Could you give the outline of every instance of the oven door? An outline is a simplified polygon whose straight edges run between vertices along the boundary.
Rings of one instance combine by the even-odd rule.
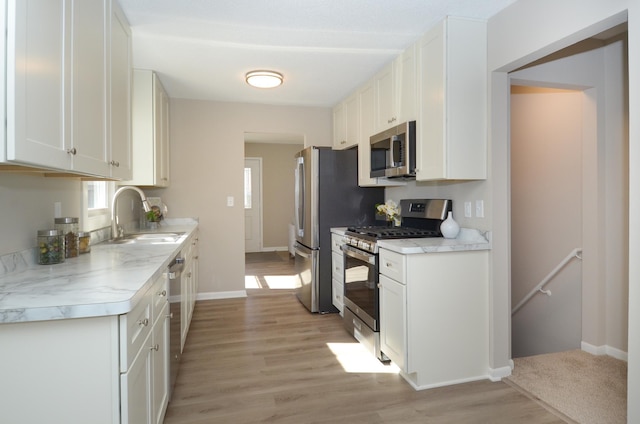
[[[378,318],[379,312],[378,267],[377,255],[369,253],[348,245],[342,245],[344,261],[344,305],[374,331],[379,331]]]

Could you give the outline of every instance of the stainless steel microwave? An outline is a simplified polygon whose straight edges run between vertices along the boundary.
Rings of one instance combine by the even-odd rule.
[[[370,174],[371,177],[404,178],[411,178],[415,177],[416,162],[416,121],[408,121],[375,135],[370,137],[371,153],[370,159],[371,163]]]

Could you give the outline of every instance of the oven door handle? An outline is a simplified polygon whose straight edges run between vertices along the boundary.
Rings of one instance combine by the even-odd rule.
[[[345,244],[341,246],[341,248],[345,255],[365,262],[370,264],[375,265],[376,258],[374,254],[371,254],[367,252],[362,251]]]

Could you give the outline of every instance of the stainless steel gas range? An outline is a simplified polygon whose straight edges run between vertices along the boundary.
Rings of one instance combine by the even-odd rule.
[[[344,324],[347,331],[368,348],[382,361],[389,360],[380,349],[379,324],[379,292],[378,287],[379,275],[378,240],[390,239],[441,237],[440,225],[452,208],[452,201],[445,199],[405,199],[400,202],[402,225],[398,227],[377,226],[357,227],[349,227],[345,233],[345,243],[342,247],[344,264]]]

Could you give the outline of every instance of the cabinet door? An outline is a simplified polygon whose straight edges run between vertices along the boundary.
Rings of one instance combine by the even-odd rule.
[[[380,338],[381,350],[403,371],[407,372],[408,368],[407,319],[407,301],[406,286],[395,281],[383,275],[380,275]]]
[[[405,50],[396,60],[397,77],[396,79],[398,98],[398,116],[399,123],[417,119],[417,74],[416,45],[414,44]]]
[[[487,158],[486,124],[487,120],[486,22],[449,17],[426,34],[419,42],[419,100],[420,106],[417,133],[417,165],[416,180],[437,180],[442,179],[469,180],[486,178]]]
[[[106,92],[107,70],[107,42],[106,13],[108,9],[107,0],[73,0],[73,25],[71,55],[71,105],[72,109],[71,140],[73,152],[73,163],[72,167],[74,171],[102,176],[110,176],[109,155],[107,140],[106,120],[107,100]]]
[[[339,310],[341,317],[343,314],[343,308],[344,303],[343,299],[344,291],[344,284],[340,281],[335,279],[335,276],[332,280],[332,304]]]
[[[127,372],[121,375],[121,404],[122,424],[142,424],[151,423],[151,351],[146,345],[151,342],[151,335],[146,339],[146,343],[141,349],[138,355]]]
[[[345,144],[346,146],[346,111],[345,106],[342,101],[333,108],[333,149],[342,149]]]
[[[358,92],[360,107],[360,138],[358,146],[358,186],[375,186],[377,183],[377,178],[370,178],[371,162],[371,152],[370,137],[376,133],[375,126],[375,87],[373,83],[368,83]]]
[[[152,335],[153,339],[152,354],[151,353],[152,365],[152,384],[153,388],[152,393],[152,423],[157,424],[162,424],[168,401],[169,385],[169,321],[168,315],[169,311],[167,304],[166,304],[154,326]]]
[[[445,53],[442,23],[423,37],[419,44],[420,65],[420,98],[421,104],[419,124],[417,130],[419,143],[417,149],[417,179],[436,179],[445,177],[446,152],[445,147],[445,94]]]
[[[395,63],[391,62],[380,71],[374,78],[376,99],[375,103],[376,107],[376,118],[375,122],[376,126],[376,132],[380,132],[399,124],[396,112],[395,79],[394,69]]]
[[[65,121],[70,113],[65,107],[69,89],[66,69],[65,52],[69,47],[68,31],[70,0],[11,0],[6,3],[7,7],[7,52],[6,111],[7,117],[6,156],[7,160],[60,169],[69,169],[71,162],[70,156],[66,151],[71,147],[67,144]]]
[[[128,180],[132,178],[131,114],[131,40],[129,28],[125,17],[114,2],[111,20],[110,54],[110,91],[111,95],[110,104],[110,153],[111,177]]]
[[[350,148],[358,144],[359,136],[359,103],[357,94],[354,94],[345,100],[346,114],[345,112],[346,120],[346,146],[343,148]]]
[[[156,151],[155,158],[156,162],[155,185],[161,187],[169,187],[169,99],[156,74],[154,74],[154,108],[155,120],[154,118],[155,146]]]

